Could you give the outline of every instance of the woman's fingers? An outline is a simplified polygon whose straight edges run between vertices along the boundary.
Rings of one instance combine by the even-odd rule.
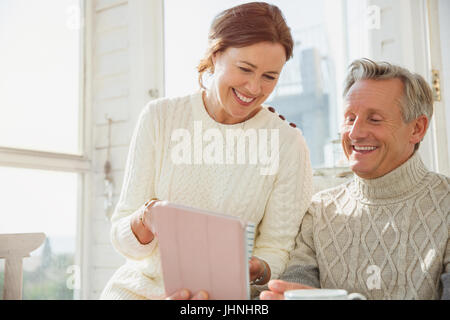
[[[206,300],[210,297],[209,296],[207,292],[202,290],[203,291],[200,291],[193,296],[191,300]]]
[[[167,300],[185,300],[189,298],[190,297],[190,293],[189,290],[185,289],[182,289],[175,292],[175,293],[170,296],[165,299]]]
[[[195,300],[206,300],[209,298],[209,294],[206,291],[202,290],[198,292],[191,297],[191,294],[189,290],[185,289],[182,289],[175,292],[175,293],[165,299],[168,300],[188,300],[186,299]]]

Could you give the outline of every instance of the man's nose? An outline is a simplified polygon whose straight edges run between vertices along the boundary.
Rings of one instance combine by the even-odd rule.
[[[358,118],[357,117],[351,126],[349,132],[349,138],[352,140],[356,141],[366,137],[367,135],[367,128],[365,123],[362,119]]]

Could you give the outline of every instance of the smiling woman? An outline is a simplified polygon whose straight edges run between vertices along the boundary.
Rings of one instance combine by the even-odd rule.
[[[160,299],[165,297],[163,276],[160,267],[158,241],[149,218],[153,207],[160,204],[158,199],[200,209],[234,216],[255,225],[258,231],[254,244],[253,256],[249,264],[249,277],[253,284],[259,285],[267,283],[271,277],[277,277],[283,270],[303,216],[310,202],[312,191],[312,173],[307,146],[300,130],[290,125],[270,107],[263,104],[273,91],[286,61],[291,57],[293,44],[292,36],[278,7],[262,2],[253,2],[228,9],[217,15],[211,27],[209,39],[209,49],[198,68],[200,83],[205,72],[210,74],[209,84],[194,93],[179,97],[158,99],[146,105],[140,116],[131,144],[121,196],[112,218],[111,240],[115,248],[129,260],[113,275],[100,297],[104,299]],[[256,133],[266,135],[257,142],[259,160],[245,155],[247,150],[256,150]],[[183,150],[194,150],[191,163],[191,151],[183,155]],[[225,144],[217,143],[230,135]],[[219,159],[213,163],[204,160]],[[224,148],[226,164],[222,158]],[[272,138],[266,139],[270,131]],[[176,138],[187,137],[182,141]]]
[[[261,105],[269,96],[273,90],[277,82],[278,77],[286,61],[285,55],[286,55],[285,49],[278,43],[264,42],[261,42],[241,48],[232,47],[214,54],[212,58],[214,73],[214,79],[211,85],[211,89],[205,91],[204,97],[204,101],[207,111],[216,121],[226,124],[235,124],[246,120],[252,117],[261,110]]]

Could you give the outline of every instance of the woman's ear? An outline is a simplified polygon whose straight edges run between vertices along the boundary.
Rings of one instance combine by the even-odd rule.
[[[416,144],[422,141],[422,140],[425,135],[428,128],[429,122],[428,118],[424,115],[421,115],[421,116],[414,120],[413,119],[414,124],[413,125],[413,131],[411,136],[410,141],[412,144]]]
[[[214,68],[216,64],[218,56],[220,55],[220,52],[216,52],[211,55],[211,59],[213,67]]]

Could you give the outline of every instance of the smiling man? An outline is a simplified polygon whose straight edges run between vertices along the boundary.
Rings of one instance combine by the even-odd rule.
[[[344,122],[342,129],[342,143],[344,152],[349,160],[352,171],[362,178],[367,179],[372,179],[380,177],[400,166],[412,156],[416,144],[420,143],[428,125],[428,120],[431,111],[423,110],[428,114],[421,114],[415,119],[405,122],[401,109],[404,86],[402,80],[397,78],[383,80],[365,79],[359,80],[350,87],[346,96]]]
[[[362,59],[351,63],[344,93],[344,122],[342,126],[342,147],[349,161],[351,170],[355,173],[353,180],[337,187],[323,191],[315,195],[311,206],[302,222],[295,249],[291,254],[289,264],[281,279],[269,281],[268,290],[261,292],[260,299],[282,299],[284,291],[293,289],[324,288],[337,288],[360,293],[371,299],[450,299],[450,248],[449,239],[450,217],[450,178],[430,171],[424,165],[417,150],[428,128],[433,112],[433,102],[431,89],[422,77],[403,68],[386,63],[377,63],[367,59]]]

